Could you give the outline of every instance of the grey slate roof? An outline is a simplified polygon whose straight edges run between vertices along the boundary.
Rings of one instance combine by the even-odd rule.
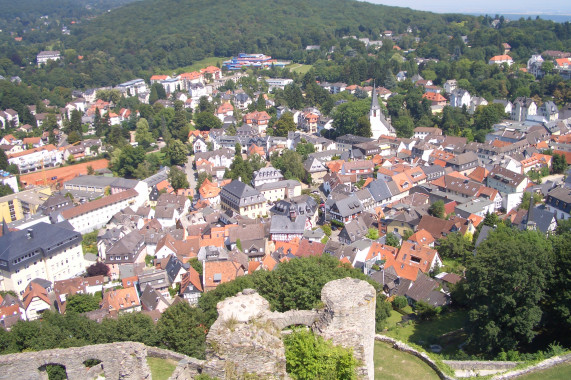
[[[189,267],[190,266],[188,263],[184,264],[178,259],[176,255],[170,255],[169,259],[165,268],[171,285],[182,268],[185,272]]]
[[[281,215],[273,215],[271,219],[270,234],[303,234],[305,229],[305,225],[306,217],[299,215],[293,221],[289,216]]]
[[[368,188],[376,203],[377,202],[382,202],[392,197],[391,191],[386,181],[381,179],[373,181],[368,185]]]
[[[222,188],[221,194],[221,198],[228,198],[235,200],[239,207],[255,204],[266,201],[265,197],[257,190],[246,184],[238,180],[234,180]]]
[[[38,257],[47,257],[55,252],[59,252],[71,246],[78,244],[82,239],[81,234],[63,227],[42,222],[35,225],[27,230],[17,231],[11,231],[0,236],[0,269],[11,271],[38,260]],[[31,231],[31,237],[28,236]]]
[[[145,310],[155,310],[158,306],[161,300],[162,301],[169,306],[169,302],[162,295],[159,291],[155,290],[151,285],[146,285],[140,297],[140,301]]]
[[[360,201],[355,194],[350,195],[352,196],[347,197],[336,202],[335,205],[340,215],[343,217],[349,216],[354,214],[363,212],[363,207]]]

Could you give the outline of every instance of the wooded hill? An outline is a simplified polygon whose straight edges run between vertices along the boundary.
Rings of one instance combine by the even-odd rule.
[[[446,26],[448,20],[444,16],[402,8],[384,6],[348,0],[214,0],[206,2],[197,0],[145,0],[130,4],[73,29],[72,34],[66,45],[84,53],[102,51],[116,58],[121,64],[131,68],[149,69],[153,67],[164,67],[173,68],[185,66],[205,57],[214,56],[221,57],[235,55],[241,52],[261,52],[283,59],[292,59],[295,52],[309,45],[334,46],[336,38],[348,35],[357,35],[379,40],[379,33],[385,30],[391,30],[397,33],[405,32],[408,26],[419,29],[425,35],[437,32]]]

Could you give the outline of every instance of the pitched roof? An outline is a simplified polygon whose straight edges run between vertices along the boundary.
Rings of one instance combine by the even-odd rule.
[[[410,236],[408,240],[415,243],[422,245],[429,245],[435,242],[435,241],[432,235],[427,231],[423,229],[418,229],[414,234]]]
[[[101,304],[101,308],[106,310],[113,311],[117,311],[139,306],[140,306],[140,300],[137,291],[135,287],[131,287],[127,288],[114,290],[109,291],[104,294]]]
[[[51,305],[51,303],[49,299],[47,290],[38,284],[34,282],[30,282],[26,287],[22,296],[23,303],[26,310],[31,302],[36,298],[38,298],[46,303],[46,304]]]
[[[198,272],[190,265],[187,272],[182,275],[181,280],[181,293],[184,293],[188,287],[192,285],[196,289],[201,292],[203,291],[202,284],[200,280],[200,276]]]
[[[232,261],[205,261],[203,269],[203,278],[205,287],[215,287],[220,284],[234,280],[239,275],[241,266],[239,264]]]
[[[323,254],[325,246],[326,245],[318,242],[313,242],[305,239],[301,239],[298,249],[295,255],[299,257],[320,256]]]
[[[133,189],[128,189],[128,190],[100,198],[93,201],[78,205],[78,206],[62,211],[61,215],[66,219],[70,219],[93,211],[115,203],[120,202],[127,199],[135,197],[138,195],[138,192]]]

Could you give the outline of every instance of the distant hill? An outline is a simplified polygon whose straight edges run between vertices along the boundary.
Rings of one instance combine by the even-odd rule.
[[[143,0],[125,6],[74,28],[65,46],[72,47],[83,54],[103,52],[117,60],[121,66],[134,70],[149,70],[156,67],[173,68],[184,66],[208,56],[230,56],[242,52],[263,52],[278,58],[292,58],[293,54],[308,45],[327,45],[340,36],[358,34],[364,37],[378,38],[381,31],[390,30],[401,33],[411,26],[426,34],[446,28],[446,16],[402,8],[384,6],[350,0]]]

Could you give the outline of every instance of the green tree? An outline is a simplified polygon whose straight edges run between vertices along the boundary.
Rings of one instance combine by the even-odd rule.
[[[117,322],[115,333],[116,334],[115,341],[134,341],[143,343],[150,346],[157,346],[160,341],[160,337],[152,318],[150,316],[140,313],[126,313],[119,316]]]
[[[571,219],[558,221],[558,226],[556,230],[556,234],[549,237],[553,247],[554,267],[554,271],[549,283],[548,300],[545,308],[547,320],[547,326],[552,336],[566,346],[569,345],[570,338],[567,336],[561,336],[560,331],[568,331],[571,327],[571,223]]]
[[[74,130],[70,132],[67,138],[67,142],[70,144],[73,144],[77,142],[82,140],[82,136],[81,133],[75,130]]]
[[[366,235],[367,238],[373,240],[377,240],[379,237],[379,233],[378,229],[374,228],[370,228],[369,227],[368,232]]]
[[[307,183],[307,175],[303,166],[302,158],[300,154],[295,151],[289,150],[287,149],[283,151],[281,157],[276,154],[271,156],[271,162],[273,167],[279,170],[283,173],[285,179],[296,179]]]
[[[99,305],[101,300],[101,296],[99,292],[94,295],[90,294],[82,294],[78,293],[73,295],[69,295],[66,299],[66,313],[72,312],[79,313],[83,313],[99,309]]]
[[[335,128],[337,135],[343,135],[349,133],[355,134],[359,118],[368,115],[370,108],[370,99],[362,99],[341,104],[337,106],[333,114],[333,127]]]
[[[368,115],[363,115],[357,119],[356,134],[360,136],[366,137],[370,137],[372,136],[371,125]]]
[[[417,314],[420,318],[422,320],[430,320],[436,317],[437,315],[437,309],[433,306],[429,305],[426,301],[420,300],[415,303],[414,307]]]
[[[478,107],[474,115],[474,125],[477,129],[484,130],[488,130],[495,124],[501,121],[505,116],[505,110],[503,105],[497,103],[493,103],[488,105]]]
[[[442,219],[444,218],[444,202],[441,200],[435,202],[430,206],[428,210],[429,214],[435,217]]]
[[[387,233],[385,239],[385,244],[394,247],[399,247],[400,243],[399,244],[399,240],[394,234],[390,233]]]
[[[187,189],[189,186],[188,180],[186,174],[176,166],[172,166],[170,169],[168,177],[170,183],[174,190],[176,191],[179,189]]]
[[[315,152],[315,148],[313,144],[308,142],[304,139],[303,139],[297,144],[296,148],[296,152],[300,154],[302,157],[303,162],[307,159],[308,155]]]
[[[2,197],[6,195],[9,195],[14,193],[13,189],[8,185],[6,184],[0,184],[0,197]]]
[[[471,240],[467,237],[463,235],[459,232],[453,232],[442,238],[438,242],[438,252],[440,256],[444,258],[461,259],[464,261],[471,255],[473,248]]]
[[[563,173],[566,171],[568,163],[566,162],[566,158],[564,154],[553,154],[552,163],[552,172],[555,173]]]
[[[387,297],[381,293],[377,293],[376,306],[375,320],[376,324],[376,331],[379,332],[383,331],[385,327],[386,320],[390,317],[392,308],[390,302],[387,302]]]
[[[195,118],[196,128],[202,131],[207,131],[213,129],[217,129],[222,127],[222,123],[220,119],[213,114],[208,112],[201,112],[196,114]]]
[[[203,113],[201,112],[206,112],[212,114],[214,114],[215,110],[214,105],[210,102],[208,101],[208,97],[204,96],[202,96],[199,100],[198,108],[198,112]]]
[[[151,143],[155,142],[155,139],[152,134],[149,130],[149,124],[145,118],[141,118],[136,124],[136,130],[135,139],[137,143],[141,146],[146,149],[150,147]]]
[[[530,343],[536,334],[536,330],[542,317],[541,303],[545,301],[549,278],[552,268],[551,253],[552,249],[545,236],[535,231],[521,231],[500,225],[490,233],[489,237],[478,246],[476,256],[469,262],[466,272],[466,295],[470,308],[466,328],[471,346],[482,352],[488,352],[494,355],[501,351],[517,350],[521,345]]]
[[[293,119],[293,114],[289,112],[285,112],[278,120],[274,126],[275,130],[274,135],[280,137],[287,137],[289,131],[296,131],[296,125]]]
[[[134,148],[130,145],[125,145],[122,149],[118,158],[116,162],[112,164],[112,170],[122,177],[132,178],[139,164],[141,164],[145,159],[145,150],[141,147]]]
[[[407,298],[403,296],[397,296],[393,299],[392,304],[393,308],[397,310],[400,310],[405,308],[408,304]]]
[[[171,140],[167,147],[165,157],[165,161],[171,165],[184,165],[187,161],[188,148],[185,144],[178,140]]]
[[[543,197],[540,193],[536,193],[524,192],[522,197],[522,201],[518,207],[518,209],[522,209],[529,210],[532,197],[533,197],[533,204],[536,205],[542,202]]]
[[[286,360],[286,370],[294,379],[357,379],[356,368],[358,363],[354,357],[351,350],[338,346],[334,346],[330,341],[326,341],[320,336],[315,335],[311,332],[304,330],[296,330],[292,333],[284,337],[284,341]]]
[[[188,262],[198,273],[201,277],[203,274],[203,267],[202,262],[195,257],[196,258],[191,258]]]
[[[7,156],[3,150],[0,150],[0,170],[2,170],[6,171],[8,167],[9,163]]]
[[[200,359],[204,359],[205,353],[205,344],[207,329],[205,325],[205,316],[200,308],[193,308],[186,302],[179,302],[166,309],[157,323],[157,328],[159,337],[160,345],[168,349],[193,357]]]
[[[304,100],[303,95],[299,86],[294,83],[292,83],[285,86],[283,94],[289,108],[292,109],[299,109],[303,108]]]
[[[408,138],[412,137],[414,130],[414,120],[409,115],[403,114],[405,115],[400,116],[394,120],[392,124],[395,129],[397,136],[401,137]]]

